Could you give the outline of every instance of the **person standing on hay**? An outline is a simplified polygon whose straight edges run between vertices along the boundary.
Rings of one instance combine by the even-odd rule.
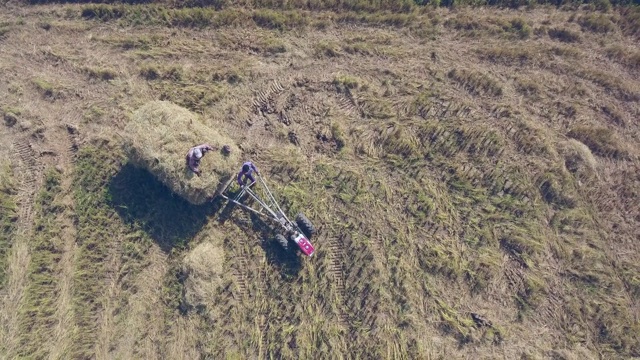
[[[248,161],[243,164],[241,171],[238,173],[237,180],[238,184],[243,188],[246,184],[246,180],[249,179],[250,181],[249,187],[255,183],[255,178],[251,174],[255,171],[257,175],[261,175],[260,174],[257,168],[251,161]]]
[[[201,171],[199,168],[200,162],[202,158],[206,153],[206,152],[214,150],[212,146],[208,144],[202,144],[192,147],[188,152],[186,158],[187,165],[191,171],[193,171],[197,176],[201,176]]]

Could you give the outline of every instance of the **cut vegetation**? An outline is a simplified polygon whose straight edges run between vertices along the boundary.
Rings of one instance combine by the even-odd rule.
[[[503,7],[466,5],[470,1],[340,1],[236,2],[35,4],[10,1],[0,14],[0,159],[0,295],[0,358],[286,359],[327,358],[504,358],[509,359],[640,358],[640,152],[638,45],[640,14],[636,8],[604,0],[555,6],[498,1]],[[213,196],[220,185],[231,181],[246,159],[255,162],[287,215],[303,211],[316,228],[314,257],[307,258],[281,248],[269,223]],[[187,170],[185,157],[190,148],[206,142],[218,148],[203,157],[201,178]],[[219,149],[225,144],[232,148],[227,157]]]

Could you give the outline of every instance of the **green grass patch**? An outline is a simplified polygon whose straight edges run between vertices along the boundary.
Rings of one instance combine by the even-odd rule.
[[[457,69],[453,69],[448,72],[448,77],[462,86],[466,90],[475,95],[486,94],[497,97],[502,96],[503,91],[501,86],[498,81],[482,73],[463,69],[459,70]]]
[[[177,309],[183,315],[185,315],[189,309],[185,296],[185,290],[184,283],[188,275],[184,273],[184,271],[180,265],[180,263],[174,260],[172,263],[163,280],[162,293],[162,300],[168,313],[164,316],[170,316],[170,313]]]
[[[611,10],[612,6],[612,4],[610,0],[595,0],[589,3],[589,5],[591,5],[593,9],[599,11],[603,12],[607,12]]]
[[[615,45],[607,48],[606,53],[609,58],[614,60],[631,68],[636,69],[640,69],[640,51],[637,51],[631,48],[620,45]]]
[[[631,6],[629,7],[624,7],[620,9],[620,19],[618,23],[622,30],[626,35],[637,37],[640,36],[640,8],[636,6]]]
[[[577,196],[573,185],[570,180],[565,174],[557,172],[547,172],[538,178],[537,181],[542,199],[553,206],[559,208],[574,208],[577,204]]]
[[[243,72],[234,68],[228,68],[220,72],[197,72],[197,73],[186,71],[182,66],[162,66],[156,63],[148,63],[140,67],[139,72],[140,76],[148,81],[150,86],[156,93],[160,100],[167,100],[196,112],[201,112],[206,108],[215,104],[225,98],[228,86],[242,82],[244,78]],[[227,83],[219,83],[223,81]]]
[[[579,59],[581,58],[581,54],[577,47],[569,46],[554,46],[549,49],[550,54],[571,59]]]
[[[515,294],[514,298],[519,311],[517,316],[521,321],[525,316],[536,317],[536,309],[547,295],[546,283],[543,278],[540,277],[531,272],[527,272],[523,279],[522,289],[521,289]]]
[[[486,291],[492,279],[496,278],[500,274],[502,261],[501,254],[494,246],[481,245],[476,251],[476,256],[471,257],[468,267],[465,270],[465,278],[473,291],[478,293]],[[485,243],[492,242],[492,235],[487,229],[478,234],[471,234],[473,240],[480,244]]]
[[[499,26],[501,27],[503,31],[514,36],[519,39],[526,39],[530,37],[532,33],[532,30],[529,24],[522,18],[514,18],[507,21],[502,21],[498,22]]]
[[[167,100],[186,108],[195,112],[201,112],[206,108],[218,102],[224,98],[226,94],[225,89],[220,85],[194,85],[176,86],[172,83],[164,82],[154,87],[160,92],[159,99],[162,100]]]
[[[593,228],[594,224],[589,214],[581,207],[573,209],[569,209],[557,212],[552,218],[550,224],[553,229],[562,234],[565,234],[582,236],[586,235],[590,228]]]
[[[592,13],[580,16],[577,21],[580,25],[583,31],[589,31],[597,33],[605,34],[611,32],[613,32],[616,28],[615,24],[611,21],[610,17],[604,14],[600,13]]]
[[[96,122],[102,118],[106,113],[106,110],[97,105],[91,105],[83,114],[83,121],[86,123]]]
[[[358,98],[358,104],[362,116],[366,118],[381,119],[390,119],[395,115],[391,105],[387,99],[380,98],[370,93],[363,93]],[[389,124],[390,126],[389,130],[386,134],[393,136],[403,136],[400,134],[393,135],[394,131],[400,129],[400,127]],[[360,90],[366,90],[366,86],[361,86]],[[377,130],[381,131],[383,130],[379,129]]]
[[[628,150],[624,146],[613,130],[607,128],[599,127],[580,126],[572,129],[566,135],[583,143],[594,153],[601,156],[617,159],[627,159],[629,156]]]
[[[411,104],[410,112],[414,114],[418,114],[424,117],[426,116],[426,112],[428,112],[438,98],[438,94],[437,90],[431,89],[427,89],[429,90],[424,90],[417,94]]]
[[[374,260],[374,256],[366,238],[360,234],[366,229],[351,230],[344,229],[341,244],[345,250],[345,254],[354,254],[350,256],[342,256],[340,259],[348,273],[353,275],[345,277],[345,287],[350,290],[344,294],[344,307],[349,319],[358,319],[357,323],[354,323],[353,330],[357,337],[358,345],[357,349],[350,350],[350,355],[355,358],[379,358],[384,357],[385,349],[391,344],[388,333],[397,331],[385,320],[371,316],[371,309],[377,309],[385,313],[392,313],[392,300],[387,287],[386,277],[381,268]],[[373,326],[380,326],[381,332],[373,335],[368,331]],[[365,277],[370,280],[366,282],[360,281],[358,277]]]
[[[140,75],[141,76],[147,80],[155,80],[161,77],[161,71],[156,65],[148,64],[146,65],[141,66],[139,71]]]
[[[499,46],[480,50],[479,53],[482,59],[507,65],[514,66],[536,65],[541,66],[547,66],[548,61],[553,59],[553,56],[558,56],[575,59],[580,58],[580,52],[576,48],[569,46],[553,46],[549,47],[543,46],[528,45],[524,46]]]
[[[640,93],[634,85],[633,83],[629,83],[624,79],[602,71],[593,69],[583,70],[577,72],[577,75],[594,83],[600,86],[606,91],[618,99],[624,101],[636,101],[640,100]]]
[[[269,29],[285,30],[294,28],[305,27],[308,23],[308,19],[305,13],[294,11],[288,11],[284,12],[280,11],[275,11],[267,9],[261,9],[254,11],[252,18],[257,26]]]
[[[6,26],[0,26],[0,39],[1,39],[7,35],[10,32],[11,28],[12,27]]]
[[[123,6],[115,6],[104,4],[98,4],[94,5],[90,5],[83,7],[81,12],[81,16],[88,19],[98,19],[103,21],[107,21],[120,18],[124,15],[124,11],[125,11]]]
[[[597,340],[600,351],[612,357],[618,356],[633,357],[640,353],[640,323],[628,320],[633,318],[631,310],[632,306],[622,294],[625,283],[618,280],[619,273],[616,275],[600,249],[595,249],[590,246],[577,247],[573,244],[574,249],[571,253],[571,268],[564,274],[571,282],[568,288],[573,289],[570,298],[566,298],[563,310],[568,316],[560,323],[568,338],[577,341],[590,337]]]
[[[343,45],[342,48],[346,53],[353,55],[364,55],[368,56],[377,53],[376,49],[372,47],[372,46],[365,42],[355,42],[357,43]]]
[[[94,79],[105,81],[112,80],[116,78],[117,74],[115,70],[104,68],[85,68],[84,71],[89,77],[89,78]]]
[[[472,319],[461,315],[460,313],[441,300],[436,299],[436,303],[439,315],[442,321],[442,329],[447,333],[452,333],[460,343],[466,343],[470,341],[469,337],[474,326],[474,323]]]
[[[324,57],[339,57],[343,55],[338,44],[333,42],[322,41],[314,45],[315,56],[319,58]]]
[[[351,8],[347,11],[330,14],[320,14],[312,20],[309,12],[301,9],[284,9],[272,6],[256,8],[253,6],[233,8],[231,7],[218,10],[208,7],[190,7],[174,8],[161,5],[87,4],[82,7],[81,16],[86,19],[105,21],[117,21],[127,25],[157,25],[200,28],[209,27],[245,26],[252,25],[263,28],[283,31],[304,28],[313,25],[317,28],[325,27],[334,22],[342,24],[359,24],[373,26],[383,26],[404,27],[416,25],[420,28],[431,27],[430,23],[417,22],[418,16],[414,13],[382,12],[361,12],[359,7]]]
[[[444,26],[457,30],[462,30],[468,32],[472,32],[485,31],[489,29],[488,25],[478,19],[468,15],[464,14],[465,15],[459,15],[455,17],[447,19],[444,23]]]
[[[337,150],[339,151],[345,147],[346,143],[346,136],[344,130],[340,124],[336,122],[335,122],[331,124],[331,137],[334,142],[336,145]]]
[[[162,37],[155,35],[149,36],[141,36],[119,37],[115,37],[99,38],[100,41],[118,48],[125,50],[142,50],[147,51],[160,44]]]
[[[8,262],[7,262],[15,234],[17,219],[18,221],[17,208],[15,200],[16,189],[13,177],[13,172],[8,164],[3,164],[0,168],[0,290],[4,287],[6,280]]]
[[[116,149],[107,149],[91,146],[82,149],[78,152],[73,184],[73,191],[76,219],[76,243],[78,247],[75,259],[73,279],[72,306],[76,328],[73,335],[73,345],[70,356],[76,358],[90,358],[95,356],[95,342],[98,336],[98,316],[102,308],[102,298],[106,283],[107,260],[118,230],[115,213],[108,205],[109,198],[107,185],[119,167],[121,160]]]
[[[626,116],[620,111],[615,107],[612,105],[606,105],[601,108],[601,109],[604,114],[615,124],[619,126],[626,126],[627,124]]]
[[[361,84],[361,80],[355,77],[347,75],[337,75],[333,81],[333,85],[337,87],[338,92],[345,92],[347,88],[349,90],[355,90],[359,88]]]
[[[532,257],[542,249],[542,245],[540,241],[523,232],[518,233],[514,233],[506,234],[500,237],[500,246],[507,252],[517,259],[524,265],[531,268]]]
[[[191,27],[195,28],[233,26],[253,22],[248,12],[242,10],[230,9],[220,11],[210,8],[203,8],[199,7],[191,8],[168,8],[161,5],[120,5],[98,4],[83,5],[81,16],[86,19],[105,21],[119,21],[126,25],[137,25],[141,26],[150,25],[158,25],[180,27]]]
[[[514,125],[515,131],[512,136],[516,144],[518,150],[524,154],[541,156],[548,157],[552,154],[551,146],[548,139],[548,135],[543,128],[535,125],[535,123],[529,120],[521,120]],[[538,92],[535,84],[524,85],[533,87],[534,94]]]
[[[20,310],[20,348],[18,355],[22,357],[44,358],[48,356],[48,349],[41,345],[48,342],[53,335],[53,327],[55,323],[54,315],[57,307],[56,301],[58,296],[58,263],[60,259],[63,240],[60,238],[61,226],[58,216],[64,211],[64,206],[59,202],[62,191],[61,184],[61,175],[55,169],[49,169],[46,174],[44,185],[37,197],[35,207],[35,230],[34,235],[29,244],[30,246],[31,257],[28,269],[28,284],[25,290],[23,304]]]
[[[475,158],[479,158],[487,156],[495,156],[499,154],[504,146],[504,140],[494,131],[482,126],[463,126],[458,124],[451,126],[443,126],[437,123],[431,122],[427,122],[419,125],[415,130],[415,136],[420,144],[421,150],[427,158],[434,161],[438,156],[451,157],[463,151]]]
[[[631,295],[636,297],[640,297],[640,265],[629,261],[623,261],[619,266],[618,270],[627,290]]]
[[[114,206],[113,179],[120,169],[124,159],[120,150],[106,141],[97,141],[79,150],[72,184],[75,211],[77,252],[75,257],[72,293],[72,305],[75,327],[73,334],[73,343],[69,356],[75,358],[90,358],[95,356],[95,342],[98,337],[99,316],[103,310],[103,302],[106,289],[107,271],[117,272],[122,283],[117,284],[125,289],[133,285],[130,282],[134,274],[138,272],[145,263],[145,256],[152,243],[151,237],[142,229],[143,225],[134,221],[127,226],[119,219],[118,206]],[[111,256],[119,256],[120,268],[114,269],[107,268]],[[138,194],[140,189],[129,183]]]
[[[565,28],[552,28],[547,31],[547,33],[551,39],[557,40],[562,42],[571,43],[579,43],[582,39],[580,34]]]
[[[530,99],[535,100],[539,99],[539,95],[541,94],[541,90],[540,86],[537,82],[533,81],[523,78],[518,78],[515,83],[516,91],[521,94]]]
[[[36,88],[41,94],[43,97],[55,99],[61,95],[60,89],[59,91],[53,84],[46,80],[39,78],[37,78],[32,80],[32,81]]]
[[[82,18],[106,21],[119,21],[124,24],[141,26],[158,25],[177,27],[188,27],[195,28],[237,26],[250,24],[267,29],[284,30],[306,27],[308,23],[307,13],[300,11],[278,11],[267,9],[258,9],[250,11],[239,9],[226,9],[218,11],[212,8],[201,7],[185,8],[170,8],[159,5],[124,5],[90,4],[83,7],[81,14]]]
[[[531,47],[507,47],[502,46],[498,47],[494,47],[481,52],[481,57],[491,61],[504,63],[510,65],[512,64],[521,66],[529,63],[536,59],[538,56]]]
[[[391,13],[382,12],[378,13],[369,13],[349,12],[336,15],[333,19],[335,22],[343,24],[357,24],[366,25],[383,26],[406,27],[416,22],[417,18],[415,14]]]
[[[264,53],[269,55],[282,54],[287,52],[287,45],[280,39],[276,37],[268,37],[260,40],[260,46],[263,52]]]

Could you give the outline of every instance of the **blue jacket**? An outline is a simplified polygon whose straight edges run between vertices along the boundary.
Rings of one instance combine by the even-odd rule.
[[[244,185],[243,181],[242,180],[243,175],[250,180],[252,181],[250,182],[255,182],[255,180],[253,176],[252,175],[253,171],[259,172],[258,171],[257,167],[250,161],[248,161],[244,163],[242,167],[246,166],[244,165],[249,165],[249,171],[245,173],[241,169],[237,177],[237,181],[240,186]]]

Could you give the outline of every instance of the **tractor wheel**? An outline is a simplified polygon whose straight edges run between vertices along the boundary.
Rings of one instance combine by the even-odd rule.
[[[288,240],[281,234],[276,234],[275,238],[276,242],[278,242],[286,251],[288,248]]]
[[[314,235],[316,231],[314,226],[313,225],[309,220],[303,213],[298,213],[295,220],[298,226],[309,239]]]

